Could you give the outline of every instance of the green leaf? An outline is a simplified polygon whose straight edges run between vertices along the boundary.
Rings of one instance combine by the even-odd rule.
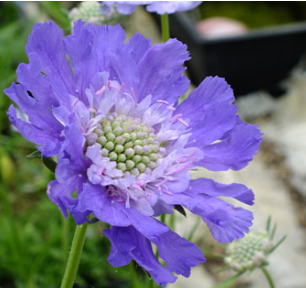
[[[285,239],[286,239],[287,235],[284,235],[273,247],[270,251],[269,253],[271,253],[281,245]]]
[[[36,150],[30,154],[25,157],[29,158],[41,158],[42,156],[40,151],[38,150]]]
[[[62,2],[61,1],[57,2],[58,1],[41,1],[39,3],[41,7],[44,11],[46,13],[53,18],[58,25],[66,32],[70,31],[70,19],[69,21],[68,16],[64,11],[64,10],[62,6]]]
[[[266,226],[266,230],[269,234],[270,231],[271,223],[271,215],[269,215]]]
[[[270,236],[270,240],[274,240],[272,239],[274,238],[277,227],[277,223],[275,223]]]
[[[196,231],[201,221],[201,218],[199,217],[197,217],[197,221],[196,222],[193,226],[188,236],[187,240],[190,241],[191,241],[194,235],[194,234]]]
[[[39,150],[35,150],[34,152],[26,156],[28,158],[41,158],[42,162],[50,171],[55,172],[56,167],[57,163],[50,157],[42,157],[42,155],[40,151]]]
[[[227,279],[223,282],[213,287],[214,288],[229,288],[234,287],[235,284],[237,280],[244,272],[245,271],[241,272],[240,272],[234,275]]]
[[[55,173],[56,166],[57,164],[52,158],[48,157],[42,157],[42,161],[45,166],[51,171]]]

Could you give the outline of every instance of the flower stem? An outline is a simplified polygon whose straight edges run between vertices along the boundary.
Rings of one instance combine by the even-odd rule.
[[[172,230],[174,231],[175,229],[175,214],[174,213],[170,215],[169,226],[171,229]]]
[[[271,288],[275,288],[275,285],[268,271],[263,267],[261,267],[261,269],[266,277]]]
[[[170,36],[169,23],[168,14],[164,14],[162,15],[161,16],[161,20],[162,34],[162,38],[163,42],[165,42],[169,40]]]
[[[63,233],[62,238],[63,260],[63,266],[64,264],[65,266],[68,253],[69,245],[68,247],[69,231],[69,218],[66,218],[66,220],[63,216]]]
[[[85,240],[86,232],[88,225],[88,223],[84,223],[84,224],[77,226],[75,232],[69,257],[66,268],[64,276],[62,282],[61,288],[72,288],[75,281],[75,279],[79,264]]]

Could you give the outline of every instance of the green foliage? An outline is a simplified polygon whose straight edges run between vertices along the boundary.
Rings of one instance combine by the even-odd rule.
[[[63,2],[57,1],[40,1],[39,4],[43,10],[47,13],[49,17],[55,21],[65,32],[70,32],[70,21],[68,18],[68,14],[67,10],[63,8],[62,3]]]

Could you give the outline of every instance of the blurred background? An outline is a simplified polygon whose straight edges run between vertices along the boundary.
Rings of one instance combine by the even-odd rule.
[[[199,84],[206,75],[216,75],[225,77],[234,90],[240,114],[244,120],[258,125],[265,134],[259,153],[246,169],[237,172],[231,171],[218,173],[201,170],[193,173],[195,178],[206,176],[223,183],[240,182],[253,189],[256,196],[256,204],[251,208],[254,213],[254,230],[263,230],[269,214],[277,225],[276,240],[287,234],[287,240],[270,256],[268,268],[278,288],[306,288],[306,282],[306,229],[306,77],[304,61],[306,49],[306,2],[203,2],[198,8],[187,13],[178,13],[170,16],[171,35],[187,44],[192,58],[187,65],[187,74],[192,83],[191,88]],[[143,7],[138,7],[131,16],[116,15],[109,18],[102,18],[94,6],[89,7],[79,2],[46,2],[0,2],[0,185],[0,288],[18,288],[59,287],[69,251],[75,225],[70,217],[65,221],[57,207],[50,202],[45,192],[48,183],[55,176],[36,158],[26,158],[35,150],[35,146],[22,138],[9,122],[6,113],[11,102],[2,91],[16,80],[16,70],[20,62],[28,62],[25,52],[25,45],[34,23],[52,19],[69,35],[71,28],[71,21],[80,17],[95,23],[102,22],[113,24],[119,21],[127,32],[127,38],[138,31],[158,44],[161,40],[158,15],[147,13]],[[97,223],[89,228],[75,288],[104,287],[144,287],[137,283],[130,283],[129,276],[131,272],[129,267],[113,268],[107,261],[110,245],[103,235],[104,223]],[[225,253],[225,247],[215,242],[209,234],[205,225],[201,223],[197,227],[194,240],[204,252],[207,262],[194,268],[189,279],[180,278],[172,287],[213,288],[231,275],[228,271],[215,273],[225,267],[224,260],[216,255]],[[220,287],[269,287],[260,271],[256,271]],[[177,215],[176,228],[180,235],[187,236],[197,219],[188,213],[187,219]],[[146,277],[145,272],[139,267],[137,271],[141,279]]]

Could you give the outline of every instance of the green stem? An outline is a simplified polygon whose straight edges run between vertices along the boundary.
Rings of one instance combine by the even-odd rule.
[[[65,266],[68,253],[68,248],[69,230],[69,218],[66,218],[66,220],[63,216],[63,231],[62,240],[63,258],[63,266],[64,264]]]
[[[245,272],[240,272],[236,274],[227,279],[223,282],[219,284],[218,284],[212,288],[217,288],[232,287],[235,283],[237,278],[238,278]]]
[[[267,280],[271,288],[275,288],[275,285],[268,271],[263,267],[261,267],[261,269],[266,277]]]
[[[170,229],[174,231],[175,227],[175,214],[173,213],[174,214],[170,214],[170,216],[169,225]]]
[[[153,288],[157,287],[157,286],[154,281],[153,279],[149,279],[148,288]]]
[[[138,287],[137,276],[135,269],[135,265],[133,261],[131,261],[129,265],[130,269],[131,278],[132,282],[132,287],[134,288]]]
[[[161,223],[162,221],[165,225],[166,219],[166,214],[162,214],[160,220],[161,218]]]
[[[170,36],[169,23],[168,14],[164,14],[162,15],[161,16],[161,20],[162,34],[162,38],[163,42],[165,42],[169,40]]]
[[[86,232],[88,226],[88,222],[83,224],[76,227],[71,249],[64,276],[62,282],[61,288],[72,288],[75,281],[75,279],[79,264],[85,240]]]

